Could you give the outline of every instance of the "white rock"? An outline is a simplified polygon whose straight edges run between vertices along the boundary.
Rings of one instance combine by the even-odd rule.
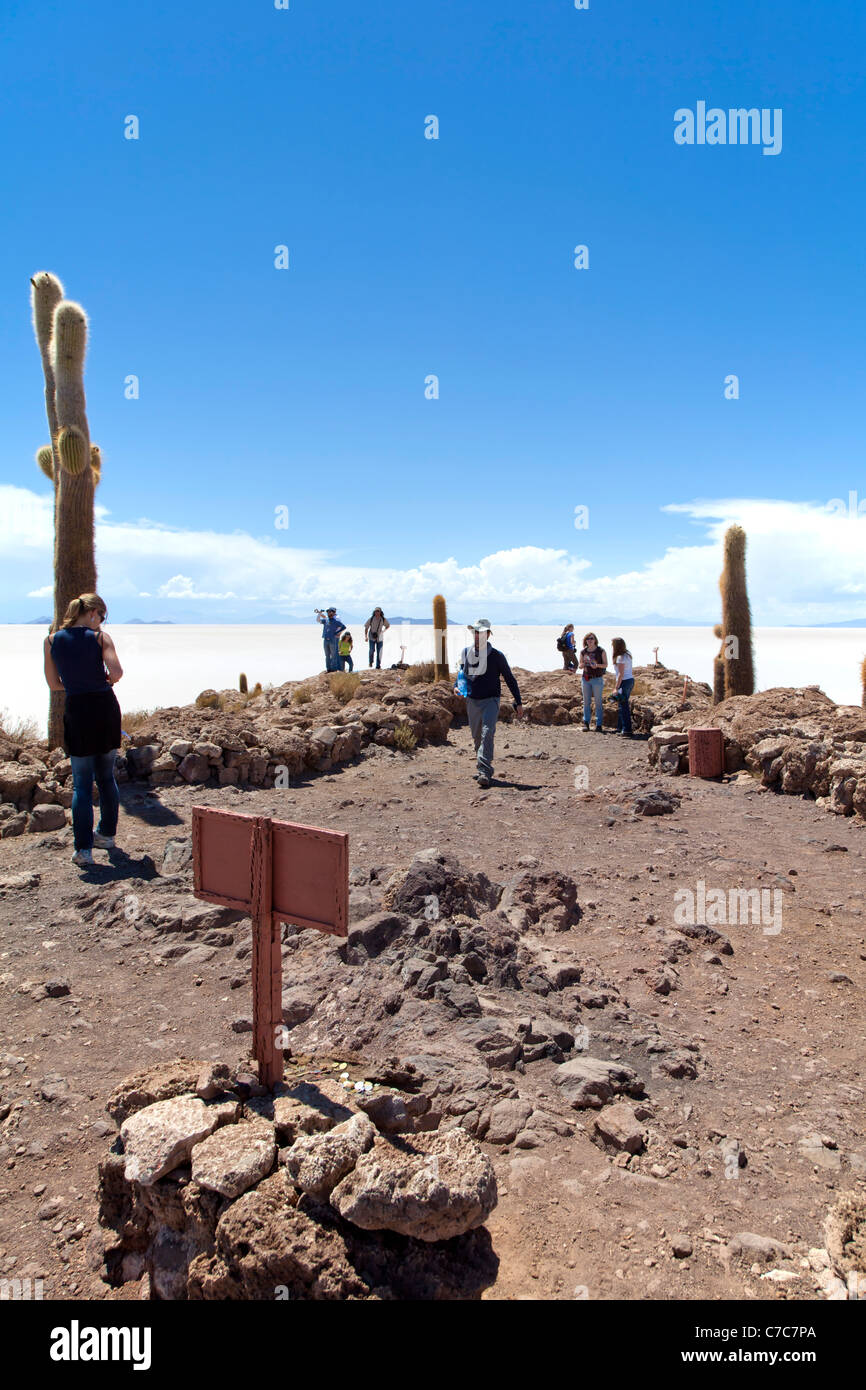
[[[232,1100],[207,1103],[190,1094],[156,1102],[138,1111],[124,1121],[120,1132],[125,1154],[125,1176],[128,1181],[136,1181],[143,1186],[150,1186],[160,1178],[189,1160],[193,1147],[208,1136],[220,1125],[234,1120],[238,1113],[238,1103]]]

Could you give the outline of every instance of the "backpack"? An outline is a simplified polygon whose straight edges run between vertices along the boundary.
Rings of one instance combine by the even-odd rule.
[[[556,639],[556,649],[561,652],[566,651],[568,645],[566,639],[561,636]]]

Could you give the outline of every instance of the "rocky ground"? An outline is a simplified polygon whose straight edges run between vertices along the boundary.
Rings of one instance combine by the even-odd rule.
[[[502,725],[497,742],[497,784],[483,792],[472,782],[468,732],[446,691],[415,688],[409,713],[422,735],[414,753],[399,752],[370,712],[401,689],[392,673],[364,677],[360,693],[339,712],[320,686],[306,729],[274,725],[276,715],[295,721],[290,690],[266,693],[258,726],[248,711],[180,711],[135,733],[166,773],[125,783],[117,852],[97,853],[98,867],[81,873],[70,864],[71,830],[32,826],[35,789],[53,780],[43,749],[0,749],[8,762],[38,774],[8,805],[26,833],[4,835],[0,883],[0,1278],[43,1277],[46,1297],[137,1298],[147,1293],[140,1260],[109,1283],[111,1215],[103,1189],[103,1226],[98,1221],[97,1171],[116,1144],[119,1114],[104,1108],[128,1076],[177,1059],[249,1069],[249,922],[191,897],[189,839],[192,804],[220,806],[345,830],[350,834],[352,927],[348,941],[285,929],[283,1014],[290,1048],[285,1085],[345,1086],[353,1115],[368,1094],[407,1114],[401,1142],[420,1148],[455,1131],[471,1139],[494,1173],[498,1201],[469,1240],[490,1234],[474,1279],[460,1286],[442,1264],[437,1277],[446,1296],[509,1299],[815,1298],[852,1296],[862,1290],[866,1141],[863,1134],[864,841],[861,815],[828,816],[820,803],[765,787],[761,759],[717,783],[663,776],[646,743],[583,732],[575,718],[577,682],[560,673],[526,681],[533,723]],[[263,727],[281,727],[305,746],[286,787],[223,779],[232,747],[201,734],[216,722],[230,741],[245,720],[263,781],[274,781],[280,749],[262,738]],[[685,725],[680,676],[646,678],[646,728]],[[242,1213],[267,1184],[298,1193],[289,1132],[278,1136],[276,1166],[230,1209]],[[227,1296],[224,1269],[197,1270],[196,1296]],[[248,1076],[234,1119],[264,1123]],[[371,1263],[339,1216],[343,1256]],[[209,770],[192,786],[179,767],[192,752]],[[730,889],[766,895],[754,921]],[[359,726],[349,757],[330,756],[349,724]],[[329,745],[311,736],[323,728],[341,730]],[[699,687],[692,712],[711,712]]]

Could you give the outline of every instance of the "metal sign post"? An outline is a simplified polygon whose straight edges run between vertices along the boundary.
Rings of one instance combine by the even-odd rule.
[[[348,835],[273,819],[196,806],[192,808],[194,896],[247,913],[252,922],[253,1045],[261,1083],[272,1089],[283,1077],[283,1055],[276,1043],[282,1023],[281,999],[282,987],[280,923],[284,921],[346,937],[348,922]]]

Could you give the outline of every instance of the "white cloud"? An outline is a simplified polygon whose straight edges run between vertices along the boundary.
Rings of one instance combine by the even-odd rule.
[[[53,597],[54,589],[53,583],[49,583],[39,588],[27,592],[27,597],[32,598],[40,598]]]
[[[722,537],[727,526],[737,520],[747,529],[749,588],[755,620],[764,625],[839,621],[863,615],[861,595],[866,592],[866,517],[828,508],[826,504],[731,498],[666,504],[659,510],[687,517],[696,530],[695,543],[671,547],[639,569],[621,572],[608,565],[604,572],[562,548],[526,546],[497,551],[462,565],[453,557],[429,560],[405,569],[349,565],[327,550],[291,548],[269,537],[184,529],[144,519],[134,523],[113,521],[104,507],[96,509],[100,589],[109,600],[158,597],[202,618],[243,617],[253,602],[275,616],[307,613],[316,603],[337,602],[345,612],[377,603],[402,613],[424,610],[435,592],[445,592],[455,618],[461,609],[487,610],[492,618],[549,616],[552,609],[572,613],[580,606],[581,620],[610,615],[628,619],[651,615],[716,622]],[[4,558],[4,588],[8,596],[19,583],[23,594],[51,569],[53,499],[21,488],[0,485],[0,553]],[[31,588],[28,597],[49,597],[50,584]]]

